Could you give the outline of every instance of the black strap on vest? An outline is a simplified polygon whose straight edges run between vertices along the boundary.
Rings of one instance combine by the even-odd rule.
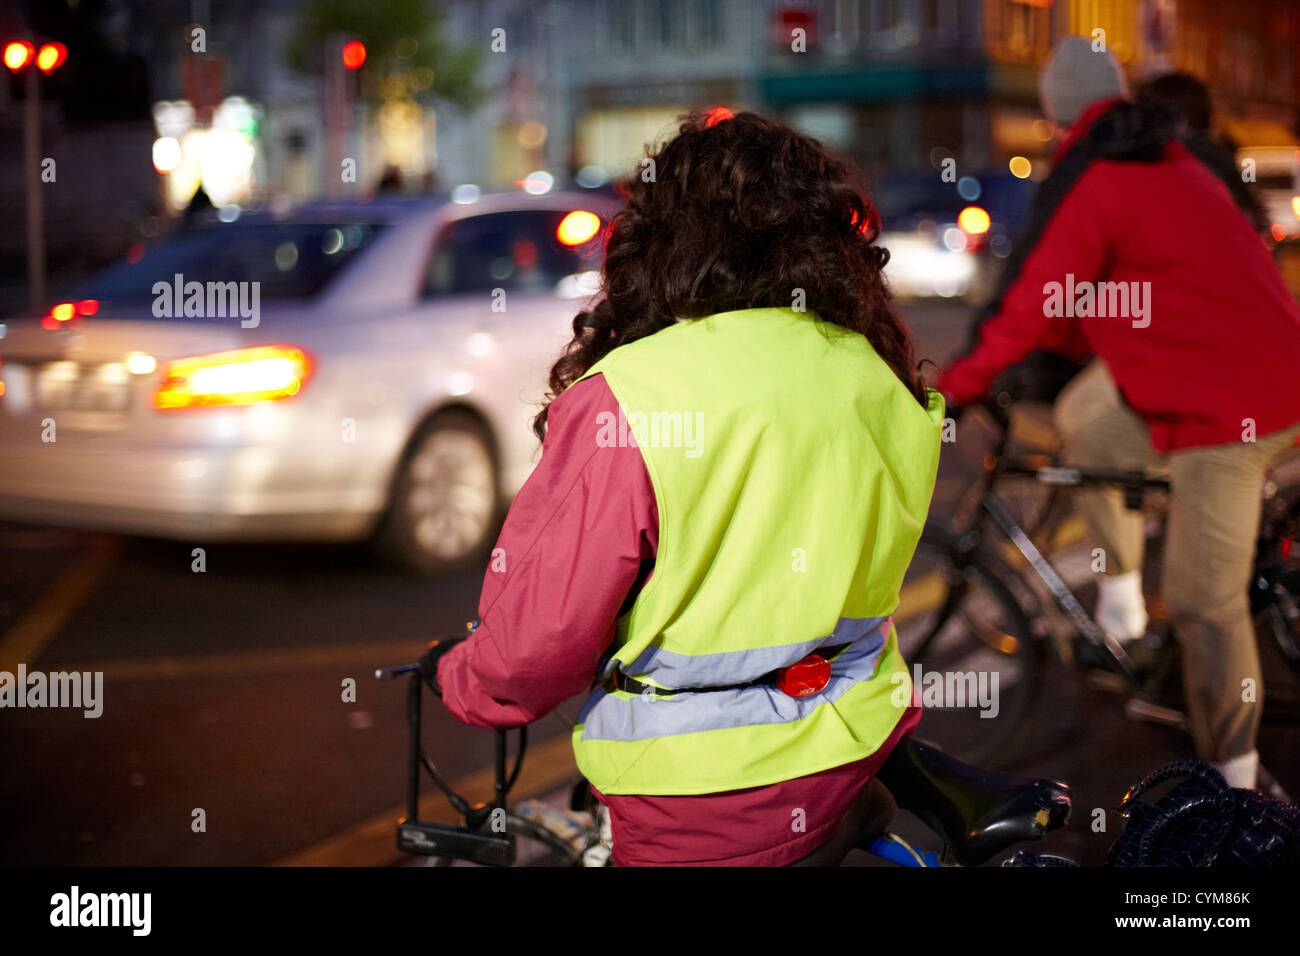
[[[747,683],[671,690],[644,683],[615,670],[607,683],[614,689],[633,694],[660,697],[670,697],[680,693],[741,689],[756,686],[774,684],[777,678],[778,671],[772,671],[753,681]],[[808,653],[819,654],[827,660],[832,660],[851,645],[846,643],[816,649]]]

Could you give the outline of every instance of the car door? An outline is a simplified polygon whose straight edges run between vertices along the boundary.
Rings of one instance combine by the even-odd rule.
[[[601,250],[598,235],[599,217],[572,207],[496,210],[465,216],[443,225],[434,242],[421,295],[432,322],[460,330],[464,340],[454,343],[459,367],[452,373],[452,390],[488,412],[502,452],[502,490],[512,496],[535,464],[537,444],[530,423],[546,393],[549,368],[571,337],[573,318],[596,289]]]

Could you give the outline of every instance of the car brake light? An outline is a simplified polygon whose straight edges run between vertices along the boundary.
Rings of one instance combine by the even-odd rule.
[[[157,409],[241,405],[285,399],[297,394],[313,371],[312,361],[302,350],[289,346],[276,345],[241,349],[175,360],[167,363],[161,384],[152,400]]]
[[[980,235],[988,232],[991,222],[989,215],[982,207],[972,205],[966,207],[959,213],[958,224],[968,235]]]
[[[73,303],[69,302],[56,304],[52,309],[50,314],[56,321],[63,322],[67,321],[73,318],[75,314],[75,307]]]
[[[600,227],[600,218],[589,211],[581,210],[576,210],[568,213],[558,225],[556,234],[559,241],[568,246],[575,246],[583,244],[595,236]]]

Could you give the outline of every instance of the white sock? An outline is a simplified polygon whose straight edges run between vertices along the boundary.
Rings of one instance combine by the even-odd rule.
[[[1221,773],[1229,785],[1236,788],[1255,789],[1259,760],[1257,751],[1253,750],[1247,753],[1220,763],[1212,761],[1212,766]]]
[[[1141,572],[1137,570],[1118,575],[1103,575],[1099,581],[1099,591],[1095,620],[1103,630],[1121,642],[1126,643],[1143,637],[1146,631],[1148,619],[1142,588]]]

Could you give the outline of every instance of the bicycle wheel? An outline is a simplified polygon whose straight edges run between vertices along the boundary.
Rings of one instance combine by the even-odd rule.
[[[528,846],[521,846],[517,866],[581,866],[583,850],[598,836],[593,823],[577,818],[581,815],[536,801],[525,801],[506,815],[506,831],[528,841]]]
[[[919,736],[936,742],[942,749],[969,763],[998,769],[1013,765],[1030,724],[1038,698],[1045,664],[1044,643],[1031,630],[1028,618],[1007,581],[1014,574],[986,549],[964,549],[950,530],[934,526],[925,527],[896,621],[900,650],[912,671],[915,700],[924,708]]]
[[[1300,541],[1300,484],[1285,469],[1272,473],[1266,485],[1261,517],[1261,528],[1251,586],[1251,606],[1265,688],[1262,720],[1269,725],[1300,725]]]
[[[1252,579],[1252,609],[1265,661],[1284,661],[1295,677],[1300,677],[1300,540],[1300,484],[1280,488],[1274,485],[1266,497],[1261,518],[1261,532]]]

